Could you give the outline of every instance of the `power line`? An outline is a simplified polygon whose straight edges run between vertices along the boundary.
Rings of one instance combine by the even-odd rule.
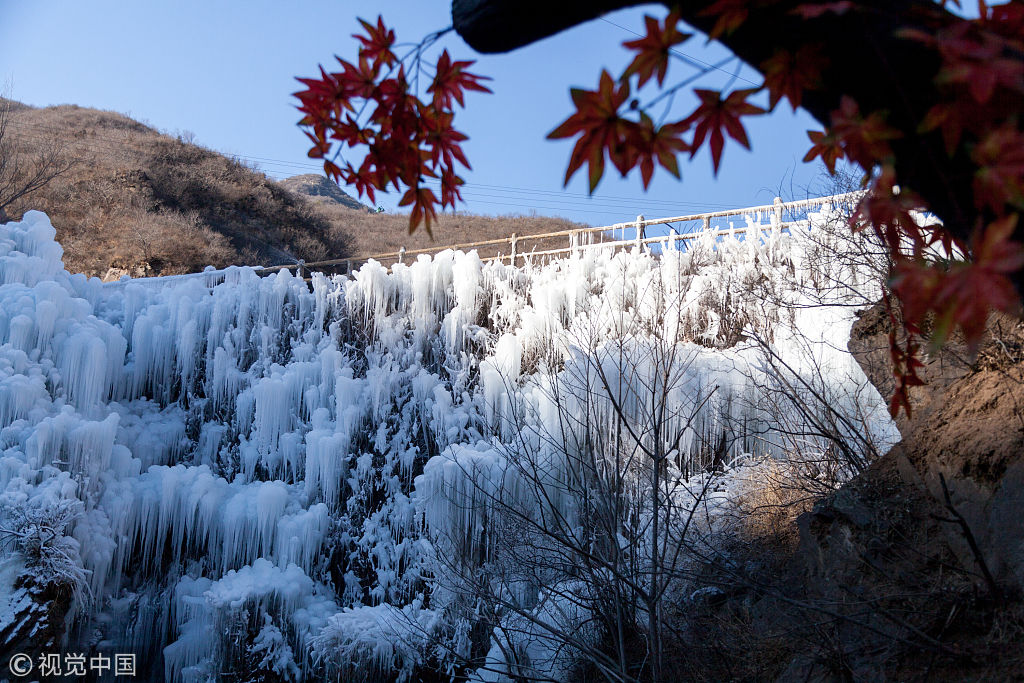
[[[590,201],[597,200],[619,200],[629,202],[641,202],[649,204],[662,204],[674,206],[684,205],[691,206],[701,206],[726,209],[731,208],[731,204],[686,201],[678,202],[673,200],[653,199],[645,197],[631,197],[600,194],[596,196],[582,193],[553,191],[534,188],[526,188],[511,186],[499,186],[467,182],[466,187],[503,190],[517,193],[544,194],[567,198],[572,197]],[[441,182],[428,179],[429,182]]]
[[[738,80],[742,80],[754,86],[760,86],[760,84],[744,77],[733,74],[717,65],[706,62],[675,48],[669,48],[669,51],[687,61],[690,65],[708,70],[714,70],[721,71]],[[645,35],[634,30],[611,21],[604,17],[598,17],[602,21],[634,35],[642,37]]]
[[[709,206],[720,207],[725,205],[659,200],[642,197],[606,197],[602,195],[595,197],[574,193],[564,193],[533,188],[508,187],[482,184],[467,184],[462,192],[467,199],[476,199],[480,203],[495,203],[501,205],[516,205],[489,201],[495,199],[514,200],[518,205],[529,204],[548,210],[579,211],[590,213],[607,213],[637,210],[638,205],[666,210],[683,210],[687,207]],[[144,154],[153,151],[125,141],[113,139],[107,136],[93,135],[87,142],[81,140],[74,143],[77,147],[97,153],[109,153],[110,149],[99,147],[89,143],[105,140],[121,149],[131,150]],[[46,140],[37,133],[28,133],[23,130],[11,133],[24,139]],[[236,159],[256,159],[256,157],[236,157]]]
[[[521,202],[517,204],[480,199],[477,203],[513,206],[529,203],[545,210],[573,211],[591,213],[608,213],[637,210],[638,205],[654,208],[682,210],[686,207],[709,208],[728,208],[723,204],[700,202],[688,202],[649,198],[608,195],[591,196],[582,193],[564,192],[533,188],[472,183],[464,185],[463,194],[468,198],[506,199]],[[96,146],[88,143],[107,142],[116,148],[133,150],[139,153],[151,153],[152,149],[144,148],[126,139],[93,132],[86,138],[72,141],[73,145],[98,153],[109,153],[111,149]],[[260,167],[270,166],[290,172],[294,168],[321,171],[320,164],[291,161],[236,154],[222,156],[251,163]],[[27,124],[23,122],[12,122],[13,133],[26,139],[47,140],[41,133],[53,135],[66,135],[68,131],[39,124]],[[208,150],[213,153],[222,154],[213,150]]]

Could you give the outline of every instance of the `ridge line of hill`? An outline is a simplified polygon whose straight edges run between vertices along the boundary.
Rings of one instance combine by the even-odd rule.
[[[11,101],[7,113],[10,124],[0,143],[5,152],[29,159],[57,139],[65,156],[75,161],[73,168],[31,195],[12,204],[6,211],[13,221],[32,208],[47,213],[58,232],[68,270],[111,280],[127,274],[134,277],[168,275],[200,271],[206,266],[276,264],[299,260],[312,261],[433,246],[569,229],[583,225],[563,219],[538,216],[481,216],[457,213],[440,215],[431,236],[424,231],[408,233],[408,217],[400,213],[375,213],[323,176],[303,173],[277,182],[239,160],[191,143],[186,136],[170,136],[119,113],[68,105],[37,108]]]

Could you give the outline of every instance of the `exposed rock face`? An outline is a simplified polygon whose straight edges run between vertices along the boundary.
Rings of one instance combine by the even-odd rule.
[[[995,580],[1016,590],[1024,590],[1024,387],[1024,325],[1019,318],[993,314],[975,359],[959,340],[955,339],[927,360],[921,374],[927,385],[913,388],[913,418],[900,417],[900,429],[904,439],[889,457],[913,468],[903,477],[923,488],[945,507],[942,479],[946,481],[953,507],[964,517]],[[885,394],[891,393],[892,383],[887,356],[888,321],[879,306],[865,313],[855,326],[849,347],[871,381]],[[969,565],[975,559],[956,525],[950,525],[955,536],[949,541],[958,556]]]
[[[0,661],[7,662],[8,657],[16,653],[30,654],[35,661],[41,652],[58,650],[64,643],[69,611],[72,606],[72,593],[67,586],[55,583],[38,584],[29,573],[19,576],[7,598],[0,624]]]
[[[324,202],[341,205],[346,208],[367,211],[371,211],[365,205],[350,196],[336,184],[323,175],[315,174],[304,174],[287,178],[277,182],[281,186],[295,194],[320,202]]]
[[[913,389],[914,417],[898,419],[903,441],[862,474],[799,518],[801,544],[795,560],[804,565],[804,592],[810,602],[829,606],[834,613],[835,643],[843,651],[845,674],[859,680],[1022,680],[1024,657],[1019,644],[1024,636],[1024,404],[1024,324],[1017,317],[993,316],[976,356],[955,339],[927,359],[921,375],[927,385]],[[889,319],[880,305],[861,315],[848,347],[883,396],[891,395],[893,384],[888,356]],[[780,679],[831,680],[818,657],[797,655]]]

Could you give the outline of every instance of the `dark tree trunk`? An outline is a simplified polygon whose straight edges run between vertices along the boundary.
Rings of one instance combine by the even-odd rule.
[[[925,114],[941,97],[933,82],[940,65],[936,50],[897,36],[899,29],[912,27],[931,33],[959,19],[930,0],[859,0],[862,9],[805,20],[792,13],[793,8],[810,0],[783,0],[773,3],[749,2],[749,18],[735,31],[721,41],[754,69],[782,48],[794,52],[803,45],[818,44],[828,61],[823,73],[822,88],[804,94],[803,107],[824,126],[844,95],[854,97],[862,111],[887,110],[889,124],[903,133],[893,144],[899,181],[923,196],[950,233],[966,242],[978,221],[992,219],[975,209],[972,188],[974,166],[961,147],[951,159],[938,132],[921,135],[917,129]],[[452,0],[452,12],[455,29],[473,49],[487,53],[509,51],[597,17],[609,11],[646,3],[630,0]],[[683,20],[705,33],[713,27],[714,19],[700,15],[713,1],[683,1],[680,6]],[[1018,95],[1014,101],[1000,101],[997,106],[1008,111],[1024,111],[1024,99]],[[1017,228],[1016,238],[1024,242],[1024,221]],[[1024,289],[1018,272],[1018,292]]]
[[[594,0],[589,2],[577,0],[502,0],[495,2],[484,0],[452,0],[453,23],[457,32],[473,49],[483,53],[496,53],[507,52],[552,35],[565,29],[596,18],[613,10],[644,4],[651,4],[650,0]]]

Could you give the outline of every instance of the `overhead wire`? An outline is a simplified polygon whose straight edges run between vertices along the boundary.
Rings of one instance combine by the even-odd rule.
[[[636,210],[637,205],[657,210],[685,210],[689,207],[695,210],[704,210],[708,208],[728,208],[722,204],[609,195],[590,195],[533,188],[472,183],[463,186],[462,193],[468,202],[500,206],[517,206],[527,210],[531,208],[546,210],[608,214]],[[323,170],[319,163],[301,162],[238,154],[224,154],[224,156],[273,172],[292,175],[297,170],[314,172]],[[89,143],[106,142],[118,148],[125,148],[141,153],[148,153],[152,151],[133,143],[124,137],[106,135],[93,131],[84,139],[73,139],[72,144],[96,153],[108,153],[111,149]],[[56,127],[15,121],[10,123],[10,132],[23,138],[44,141],[55,135],[67,135],[67,131]]]
[[[463,196],[479,204],[522,207],[522,203],[493,201],[497,199],[520,200],[528,199],[517,195],[526,194],[531,205],[544,210],[552,210],[607,214],[619,211],[635,209],[638,204],[646,207],[682,209],[689,207],[708,209],[727,208],[726,204],[692,201],[678,202],[670,200],[608,195],[593,196],[579,193],[468,182],[462,189]],[[303,162],[240,154],[225,154],[211,150],[228,157],[274,173],[291,173],[295,171],[321,172],[321,164],[314,162]],[[752,85],[759,84],[738,74],[739,70],[732,72],[675,48],[669,51],[696,68],[721,71],[735,80],[741,80]],[[67,131],[38,124],[26,124],[15,121],[9,123],[12,127],[35,132],[41,131],[55,135],[65,135]],[[94,140],[103,141],[140,152],[148,151],[136,146],[130,145],[127,140],[102,135],[93,131],[89,137]],[[641,33],[603,17],[599,17],[603,22],[634,35],[643,37]],[[106,152],[110,150],[87,145],[82,141],[74,141],[77,145],[98,153]],[[625,209],[620,202],[628,202],[631,209]],[[34,139],[46,139],[37,135]]]
[[[681,58],[695,68],[701,68],[709,71],[714,70],[721,71],[731,77],[735,75],[718,65],[707,62],[700,59],[675,48],[669,48],[669,52]],[[634,30],[611,21],[604,17],[600,17],[600,20],[636,36],[641,37],[644,35]],[[759,86],[761,84],[741,76],[736,76],[737,80],[742,80],[754,86]]]

